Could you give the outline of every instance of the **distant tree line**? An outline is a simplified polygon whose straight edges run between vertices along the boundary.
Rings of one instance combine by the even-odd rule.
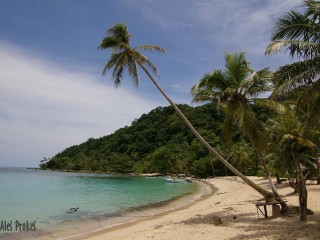
[[[229,175],[233,174],[219,162],[209,155],[207,150],[196,140],[171,107],[158,107],[147,114],[143,114],[139,119],[133,121],[131,126],[122,128],[109,135],[97,139],[91,138],[79,145],[72,146],[66,149],[49,159],[43,159],[40,165],[42,169],[72,170],[77,171],[99,171],[111,173],[140,173],[157,172],[162,174],[179,173],[201,177]],[[224,148],[221,143],[220,135],[224,117],[223,112],[219,112],[213,108],[211,104],[207,104],[202,106],[194,107],[186,105],[178,105],[192,123],[207,140],[210,144],[227,153],[231,162],[247,175],[255,175],[259,173],[259,165],[251,148],[250,143],[246,141],[236,132],[233,136],[235,140],[235,144],[231,147]],[[259,114],[263,120],[268,110],[260,108]]]

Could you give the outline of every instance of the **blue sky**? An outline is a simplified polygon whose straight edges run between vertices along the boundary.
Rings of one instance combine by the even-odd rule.
[[[269,42],[273,22],[288,10],[297,9],[301,6],[301,0],[116,0],[0,0],[0,166],[37,166],[43,157],[50,157],[69,146],[78,144],[92,137],[97,138],[111,133],[119,128],[130,124],[134,119],[156,107],[169,105],[142,74],[140,88],[135,88],[126,76],[120,88],[114,88],[109,75],[101,78],[101,72],[109,52],[96,49],[107,29],[119,22],[125,23],[132,35],[132,45],[149,44],[158,44],[167,50],[165,54],[149,56],[150,60],[157,66],[161,76],[159,82],[176,103],[191,103],[190,89],[206,72],[223,67],[225,53],[244,51],[255,70],[269,66],[272,70],[289,61],[286,55],[264,56],[264,50]]]

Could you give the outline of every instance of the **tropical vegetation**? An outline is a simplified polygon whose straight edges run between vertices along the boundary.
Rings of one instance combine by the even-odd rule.
[[[225,54],[225,70],[218,69],[206,74],[191,90],[194,102],[212,102],[217,109],[223,108],[225,117],[221,135],[226,146],[230,146],[232,141],[231,137],[231,133],[234,125],[238,129],[241,134],[249,141],[254,149],[264,171],[269,180],[270,187],[278,200],[281,200],[277,192],[272,181],[263,153],[267,146],[267,136],[262,124],[255,115],[253,108],[257,101],[261,103],[262,98],[256,99],[258,95],[271,90],[271,79],[274,75],[266,68],[255,72],[250,66],[249,62],[245,58],[245,53]]]
[[[232,175],[232,172],[225,168],[223,164],[208,155],[208,151],[196,140],[171,107],[159,107],[133,121],[131,125],[120,129],[109,135],[95,139],[91,138],[79,145],[75,145],[68,148],[57,154],[50,159],[43,159],[42,168],[77,171],[81,170],[86,171],[98,171],[112,173],[144,173],[157,172],[161,174],[176,174],[183,173],[187,175],[205,178],[214,175],[219,176]],[[208,104],[196,107],[191,107],[187,105],[179,105],[179,108],[183,111],[190,121],[212,145],[218,146],[221,151],[225,151],[230,163],[239,166],[239,170],[247,175],[255,175],[260,174],[259,163],[248,142],[239,137],[235,142],[231,149],[222,149],[220,138],[221,131],[223,124],[224,114],[218,112]],[[257,111],[263,115],[265,109],[261,108]],[[241,156],[242,162],[238,162],[238,156]],[[235,132],[235,137],[239,136],[239,132]],[[237,149],[242,149],[241,154]]]
[[[311,157],[297,158],[293,151],[307,152],[313,149],[314,163],[317,167],[319,172],[319,163],[317,159],[319,144],[318,146],[310,141],[312,135],[311,130],[314,126],[319,126],[320,83],[319,79],[320,41],[319,32],[320,34],[320,2],[312,0],[304,0],[303,2],[305,7],[304,11],[300,12],[296,11],[291,11],[277,20],[275,24],[271,38],[272,42],[266,49],[266,54],[272,54],[282,52],[280,51],[288,52],[290,57],[297,61],[280,67],[276,72],[274,81],[275,88],[271,96],[273,99],[286,100],[291,99],[295,101],[295,115],[298,120],[297,124],[299,127],[292,130],[282,136],[281,143],[285,143],[291,145],[291,152],[293,163],[295,167],[297,183],[297,189],[299,193],[300,211],[300,220],[307,220],[307,192],[305,184],[311,168],[307,167],[304,158],[309,159]],[[315,138],[315,142],[319,141]]]

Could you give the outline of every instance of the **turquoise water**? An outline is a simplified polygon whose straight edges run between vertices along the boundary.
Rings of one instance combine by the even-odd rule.
[[[164,178],[154,178],[100,174],[71,173],[48,171],[33,170],[21,168],[0,168],[0,221],[36,222],[37,229],[45,228],[48,225],[68,220],[73,220],[97,216],[109,216],[121,210],[156,202],[167,200],[180,195],[195,191],[196,185],[192,183],[191,184],[179,183],[170,184],[165,182]],[[67,213],[68,209],[73,207],[80,207],[77,213]]]

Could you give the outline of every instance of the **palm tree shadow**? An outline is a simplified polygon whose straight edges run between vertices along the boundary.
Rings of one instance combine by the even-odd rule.
[[[242,226],[241,225],[241,229],[247,233],[234,237],[227,239],[229,240],[260,239],[266,237],[264,236],[269,236],[273,239],[283,240],[290,239],[300,239],[311,240],[320,239],[320,233],[318,229],[320,222],[320,216],[314,215],[308,217],[308,221],[305,223],[301,222],[298,217],[282,217],[278,219],[263,219],[260,221],[252,221],[252,219],[246,227]]]
[[[308,222],[303,222],[299,221],[299,217],[282,217],[275,219],[266,219],[256,216],[256,219],[253,213],[235,214],[228,212],[221,211],[204,215],[198,215],[188,220],[181,222],[187,225],[209,224],[213,227],[227,227],[234,229],[245,233],[234,237],[228,238],[228,240],[239,240],[262,239],[268,236],[272,239],[284,240],[291,239],[298,239],[311,240],[320,239],[320,233],[319,229],[320,221],[320,214],[316,215],[308,216]],[[221,218],[222,223],[217,225],[213,223],[213,218],[217,216]]]
[[[237,221],[241,220],[246,222],[250,220],[250,218],[252,222],[252,213],[236,214],[238,215],[232,214],[226,214],[226,212],[213,212],[215,213],[211,213],[204,215],[197,215],[193,217],[192,218],[182,222],[183,223],[187,225],[207,224],[218,225],[220,226],[218,227],[225,227]],[[216,224],[215,221],[218,218],[220,218],[222,222],[220,224]],[[232,208],[229,209],[232,210]]]

